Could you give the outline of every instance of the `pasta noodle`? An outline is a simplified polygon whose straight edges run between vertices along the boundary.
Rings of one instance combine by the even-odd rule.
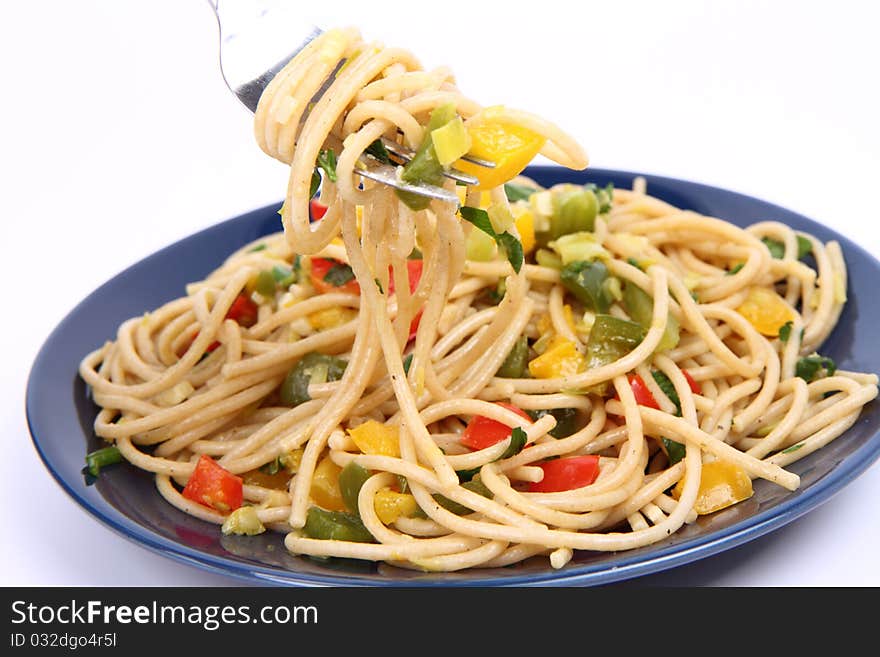
[[[551,123],[516,109],[482,107],[460,93],[449,70],[424,71],[409,52],[364,42],[355,30],[330,30],[310,43],[268,86],[257,108],[254,133],[263,151],[291,167],[281,217],[283,231],[242,247],[203,280],[189,284],[184,296],[120,326],[115,338],[84,358],[79,370],[99,407],[94,430],[134,466],[154,473],[160,495],[183,511],[235,533],[283,531],[291,553],[363,559],[434,571],[506,566],[540,554],[562,569],[578,550],[624,551],[661,541],[698,517],[747,498],[757,477],[794,491],[800,479],[784,467],[842,435],[877,394],[876,375],[842,371],[816,352],[834,328],[846,300],[846,268],[840,248],[770,220],[744,228],[653,199],[641,178],[629,190],[561,185],[545,190],[523,177],[512,181],[528,193],[511,201],[502,181],[458,190],[465,211],[438,200],[423,208],[360,175],[364,155],[384,137],[417,150],[438,134],[427,127],[440,108],[449,108],[466,131],[482,127],[539,140],[539,153],[569,168],[584,169],[588,158],[572,139]],[[219,467],[216,481],[238,482],[239,503],[192,489],[206,458]],[[567,212],[589,228],[556,230]],[[319,198],[311,204],[318,169],[323,169]],[[498,434],[492,441],[478,435],[478,426]],[[488,236],[489,256],[474,252]],[[315,166],[332,151],[332,165]]]

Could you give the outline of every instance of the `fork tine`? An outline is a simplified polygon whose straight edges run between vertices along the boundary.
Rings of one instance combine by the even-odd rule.
[[[370,157],[370,162],[360,161],[363,166],[356,169],[356,174],[395,188],[399,190],[430,197],[442,201],[452,203],[457,207],[460,203],[457,193],[432,185],[419,185],[408,183],[399,179],[397,173],[397,167],[384,164],[374,158]]]
[[[382,137],[381,141],[388,151],[408,160],[415,154],[413,150],[395,141]],[[487,168],[493,168],[497,165],[494,162],[466,154],[461,159],[470,163]]]
[[[409,162],[414,157],[415,152],[407,147],[388,139],[382,138],[382,143],[388,152],[404,162],[403,163]],[[479,180],[475,177],[454,168],[452,169],[444,170],[443,175],[446,177],[467,185],[475,185],[479,184]]]

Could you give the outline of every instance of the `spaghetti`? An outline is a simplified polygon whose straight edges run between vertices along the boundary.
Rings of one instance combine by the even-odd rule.
[[[188,285],[186,295],[119,327],[116,338],[84,358],[79,371],[100,407],[94,430],[134,466],[155,473],[158,490],[174,507],[239,534],[278,529],[291,553],[356,558],[437,571],[509,565],[539,554],[561,569],[577,550],[626,550],[659,542],[696,518],[749,498],[756,477],[794,491],[800,478],[784,468],[846,432],[877,393],[877,376],[840,370],[817,351],[833,329],[846,300],[846,269],[840,248],[769,220],[743,230],[722,220],[679,209],[649,195],[641,178],[629,190],[563,184],[545,190],[526,178],[513,178],[537,152],[569,168],[584,169],[588,158],[566,134],[541,118],[506,108],[483,108],[459,93],[448,70],[424,71],[410,53],[363,42],[355,30],[332,30],[311,42],[267,87],[255,115],[256,139],[266,153],[291,166],[288,190],[280,213],[284,231],[242,247],[205,279]],[[436,201],[426,205],[358,175],[365,152],[382,159],[381,137],[398,140],[429,160],[463,139],[468,149],[495,150],[497,170],[475,171],[481,185],[459,191],[463,208]]]

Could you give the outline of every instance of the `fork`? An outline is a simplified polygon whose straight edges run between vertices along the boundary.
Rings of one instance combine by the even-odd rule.
[[[311,41],[322,34],[323,30],[302,20],[301,3],[261,1],[226,1],[208,0],[217,18],[220,35],[220,67],[225,83],[247,109],[255,113],[262,92],[277,73]],[[413,150],[391,139],[382,137],[381,141],[391,160],[390,165],[368,153],[361,154],[357,174],[399,190],[459,205],[460,201],[457,193],[438,186],[421,183],[410,183],[400,179],[398,168],[410,161],[415,154]],[[477,185],[480,181],[475,177],[453,168],[445,171],[445,176],[465,185]],[[466,155],[463,159],[482,167],[492,168],[496,165],[490,161]],[[312,100],[317,100],[333,82],[332,74]]]

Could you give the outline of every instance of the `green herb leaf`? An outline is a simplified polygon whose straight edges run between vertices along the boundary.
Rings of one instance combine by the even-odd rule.
[[[280,456],[267,463],[259,467],[260,471],[268,475],[275,475],[284,468],[283,464]]]
[[[279,396],[282,404],[293,407],[312,399],[308,393],[308,386],[312,383],[322,383],[341,380],[348,362],[343,359],[315,352],[309,352],[302,357],[287,374],[279,390]]]
[[[402,361],[404,371],[407,375],[412,363],[413,357],[413,353],[409,353]]]
[[[557,421],[556,426],[548,433],[555,438],[565,438],[576,432],[579,428],[578,423],[579,414],[577,409],[573,408],[558,408],[556,409],[527,410],[526,413],[535,421],[548,414],[553,416]]]
[[[613,206],[613,198],[614,184],[610,182],[603,188],[599,188],[595,183],[588,183],[585,187],[596,195],[599,205],[598,213],[603,214],[609,212]]]
[[[352,268],[346,263],[339,262],[332,266],[323,277],[323,281],[331,284],[336,287],[341,287],[355,278]]]
[[[481,209],[465,206],[460,209],[460,213],[463,218],[494,239],[500,247],[504,248],[508,260],[516,273],[519,273],[524,262],[524,254],[522,245],[518,238],[507,232],[498,235],[493,228],[487,212]]]
[[[460,484],[471,480],[481,471],[481,467],[471,469],[456,471]]]
[[[663,372],[659,370],[652,371],[652,376],[657,384],[663,392],[676,407],[676,415],[681,417],[681,405],[680,398],[677,393],[673,384],[667,375]]]
[[[507,197],[510,202],[514,202],[522,200],[528,200],[533,193],[537,192],[537,189],[532,187],[511,183],[504,183],[504,190]]]
[[[781,453],[786,454],[794,452],[804,447],[805,443],[803,442],[799,442],[781,451]]]
[[[798,235],[797,236],[798,260],[803,259],[804,257],[812,252],[812,244],[810,240],[802,236]]]
[[[501,460],[509,458],[519,453],[525,446],[527,439],[527,434],[521,427],[513,427],[511,435],[510,444],[503,454],[496,460]]]
[[[779,328],[778,335],[781,342],[787,343],[790,337],[793,326],[793,321],[789,320]]]
[[[734,275],[740,271],[744,267],[745,263],[738,263],[728,271],[726,275]]]
[[[668,459],[670,465],[674,465],[683,459],[685,455],[686,449],[685,445],[676,441],[661,436],[661,440],[666,450]]]
[[[769,250],[772,257],[776,259],[782,259],[784,256],[785,248],[783,243],[766,236],[761,239],[761,240]]]
[[[370,144],[364,152],[368,154],[385,164],[391,164],[390,154],[379,138]]]
[[[314,197],[320,187],[321,182],[322,180],[319,169],[316,167],[313,171],[311,178],[310,185],[309,198]]]
[[[316,162],[316,165],[322,169],[330,180],[335,183],[337,180],[337,176],[336,169],[337,161],[335,153],[332,149],[326,149],[319,152]]]
[[[632,257],[627,258],[627,263],[640,270],[644,271],[643,267],[642,267],[636,259]]]
[[[830,358],[824,357],[817,355],[812,355],[798,359],[796,364],[795,375],[807,381],[808,383],[822,376],[832,376],[836,371],[836,363]]]
[[[249,253],[259,252],[267,249],[268,248],[266,244],[265,243],[261,243],[248,250],[248,254]]]

